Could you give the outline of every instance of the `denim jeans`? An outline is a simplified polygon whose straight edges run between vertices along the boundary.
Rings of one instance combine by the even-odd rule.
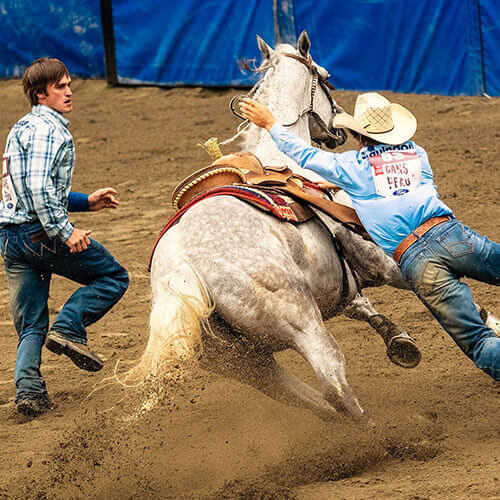
[[[403,255],[399,264],[404,278],[441,325],[451,336],[463,352],[482,370],[496,380],[500,380],[500,339],[482,320],[474,303],[469,287],[460,281],[461,276],[471,278],[494,285],[500,285],[500,245],[477,233],[454,219],[434,227],[412,245]]]
[[[86,327],[98,320],[121,298],[128,286],[128,273],[103,246],[93,240],[88,248],[83,252],[72,254],[68,246],[58,239],[48,239],[39,222],[16,225],[10,225],[0,229],[0,248],[8,281],[11,309],[15,327],[19,335],[19,339],[15,372],[15,381],[17,389],[17,400],[36,395],[47,395],[46,386],[40,371],[41,353],[49,325],[48,299],[51,275],[56,274],[70,279],[84,286],[77,289],[71,296],[55,319],[51,328],[59,332],[65,337],[76,342],[87,344]]]

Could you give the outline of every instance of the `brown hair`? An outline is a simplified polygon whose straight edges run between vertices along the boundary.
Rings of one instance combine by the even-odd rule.
[[[380,143],[380,142],[363,135],[356,132],[352,130],[348,130],[354,139],[360,139],[361,142],[363,146],[374,146],[382,143]]]
[[[38,105],[38,99],[37,93],[42,93],[47,94],[47,86],[49,83],[56,84],[65,76],[69,76],[69,72],[65,65],[59,59],[43,57],[36,60],[27,68],[23,75],[22,82],[24,92],[32,105]]]

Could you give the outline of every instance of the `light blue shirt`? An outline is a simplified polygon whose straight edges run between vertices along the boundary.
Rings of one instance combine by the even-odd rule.
[[[390,256],[402,240],[425,221],[433,217],[445,215],[453,216],[452,211],[439,198],[426,152],[412,141],[397,146],[381,145],[365,147],[359,151],[350,151],[343,153],[333,153],[318,149],[292,134],[277,122],[269,131],[279,150],[291,158],[300,166],[311,170],[340,187],[349,194],[359,218],[374,241]]]
[[[63,241],[67,240],[73,231],[68,216],[68,198],[70,191],[75,159],[75,151],[73,138],[67,127],[69,121],[60,113],[44,105],[37,105],[32,107],[32,112],[20,119],[14,126],[8,135],[4,158],[4,172],[7,166],[11,182],[10,189],[14,191],[17,198],[9,207],[4,198],[0,204],[0,227],[9,224],[19,224],[39,220],[50,238],[58,237]]]

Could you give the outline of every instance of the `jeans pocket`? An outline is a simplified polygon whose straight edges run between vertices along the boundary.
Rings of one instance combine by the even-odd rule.
[[[438,237],[436,239],[437,243],[442,247],[453,257],[460,257],[475,252],[475,245],[472,239],[472,231],[466,226],[460,223],[456,223],[450,228]]]
[[[55,255],[60,247],[58,244],[59,240],[57,238],[51,239],[49,238],[43,229],[39,228],[30,232],[26,233],[23,239],[23,244],[25,248],[30,254],[41,258]]]

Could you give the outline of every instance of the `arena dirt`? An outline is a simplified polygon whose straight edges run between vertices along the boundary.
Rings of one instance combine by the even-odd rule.
[[[112,374],[118,360],[135,360],[143,350],[148,336],[150,292],[147,262],[159,231],[171,215],[170,194],[178,180],[208,163],[206,155],[196,144],[214,135],[223,140],[233,134],[238,121],[228,112],[228,101],[237,90],[133,88],[110,88],[104,81],[74,80],[74,112],[69,116],[78,152],[73,190],[84,192],[110,185],[120,190],[120,210],[93,214],[77,214],[72,220],[81,228],[88,228],[130,271],[131,287],[121,302],[101,321],[89,329],[89,344],[107,359],[104,371],[96,375],[77,370],[69,360],[43,352],[43,372],[57,409],[34,420],[19,416],[14,407],[13,373],[17,340],[10,316],[5,274],[0,275],[0,457],[0,498],[109,498],[250,498],[349,499],[500,498],[500,387],[472,365],[411,293],[387,288],[367,290],[379,310],[407,328],[418,340],[424,358],[418,368],[408,371],[394,366],[386,359],[383,343],[366,324],[340,317],[326,323],[347,357],[348,380],[376,424],[374,431],[361,430],[343,420],[327,425],[307,411],[279,404],[247,386],[207,368],[189,367],[182,376],[166,381],[160,403],[151,411],[137,416],[142,392],[115,384],[94,385]],[[441,196],[464,222],[494,239],[500,241],[499,100],[480,97],[450,97],[385,93],[391,99],[409,107],[419,120],[416,140],[428,150]],[[0,141],[4,143],[11,125],[28,110],[18,80],[1,81]],[[64,279],[54,277],[49,305],[53,318],[75,286]],[[470,281],[476,300],[499,314],[500,290]],[[316,383],[306,363],[293,352],[280,353],[279,360],[306,380]],[[348,110],[352,110],[355,93],[338,91],[335,98]]]

